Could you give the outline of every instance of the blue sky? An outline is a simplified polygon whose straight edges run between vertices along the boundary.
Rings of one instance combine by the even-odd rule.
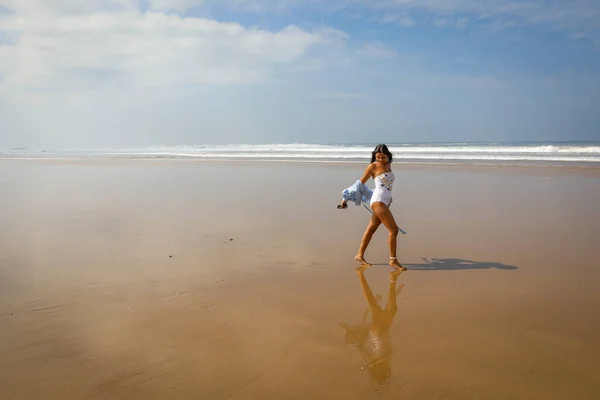
[[[503,0],[105,0],[0,0],[0,147],[63,148],[245,143],[315,143],[553,140],[600,140],[600,1]]]

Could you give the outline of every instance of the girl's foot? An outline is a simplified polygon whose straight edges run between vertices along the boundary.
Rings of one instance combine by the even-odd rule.
[[[389,265],[392,267],[397,269],[401,271],[406,271],[407,269],[407,268],[403,266],[398,262],[396,258],[394,258],[390,257],[390,260]]]
[[[354,259],[364,265],[369,266],[373,265],[371,264],[366,261],[362,255],[356,255]]]

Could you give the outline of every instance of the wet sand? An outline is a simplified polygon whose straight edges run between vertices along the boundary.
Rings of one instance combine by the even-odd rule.
[[[409,233],[399,237],[399,258],[410,270],[397,276],[389,275],[386,229],[377,231],[365,257],[376,265],[358,273],[353,258],[370,215],[361,206],[337,211],[340,192],[362,174],[363,165],[268,163],[215,163],[180,161],[48,161],[0,160],[0,399],[321,399],[438,398],[593,399],[600,390],[600,314],[600,247],[600,171],[593,169],[431,166],[396,165],[393,211],[399,225]]]

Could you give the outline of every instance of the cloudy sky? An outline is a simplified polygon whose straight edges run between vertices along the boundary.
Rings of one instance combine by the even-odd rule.
[[[545,140],[600,140],[600,1],[594,0],[84,0],[0,0],[0,149],[18,146],[34,148],[62,148],[241,143],[315,143]]]

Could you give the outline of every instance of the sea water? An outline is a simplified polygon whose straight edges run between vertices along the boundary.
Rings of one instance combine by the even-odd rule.
[[[311,162],[340,162],[344,163],[368,162],[376,143],[349,144],[310,144],[294,143],[292,144],[249,144],[158,146],[138,148],[72,149],[64,150],[40,150],[18,149],[0,151],[0,158],[87,159],[91,158],[150,159],[243,160]],[[464,143],[387,143],[396,163],[431,164],[447,163],[460,164],[515,165],[600,166],[600,142],[523,142],[501,143]]]

